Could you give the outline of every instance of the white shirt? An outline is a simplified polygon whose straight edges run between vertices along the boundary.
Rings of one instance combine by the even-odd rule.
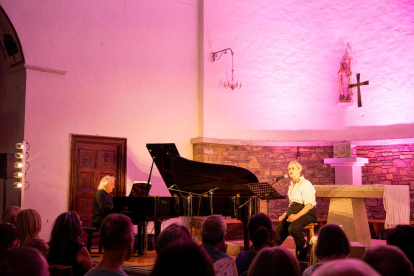
[[[313,208],[314,207],[316,206],[316,199],[315,195],[316,191],[311,182],[307,180],[302,176],[298,184],[293,185],[293,183],[291,180],[291,184],[289,187],[288,193],[289,201],[289,205],[293,202],[299,203],[304,205],[311,204]]]

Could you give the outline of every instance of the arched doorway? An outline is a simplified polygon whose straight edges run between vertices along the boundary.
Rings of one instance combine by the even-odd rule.
[[[4,9],[0,6],[0,94],[0,153],[12,153],[17,152],[13,145],[24,140],[25,105],[26,91],[26,70],[24,67],[25,61],[23,52],[18,35]],[[3,210],[3,206],[21,205],[21,189],[17,189],[13,188],[14,178],[0,181],[0,214]]]

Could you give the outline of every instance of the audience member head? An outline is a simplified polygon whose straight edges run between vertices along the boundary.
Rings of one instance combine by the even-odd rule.
[[[14,225],[16,224],[17,216],[18,214],[21,210],[21,208],[17,206],[11,206],[4,209],[1,220],[2,220],[3,223],[6,223]]]
[[[299,263],[297,259],[291,252],[284,248],[277,246],[274,247],[262,249],[258,255],[255,258],[249,268],[247,276],[283,276],[287,275],[292,276],[300,276],[300,270]]]
[[[335,224],[326,224],[319,230],[318,239],[315,250],[315,253],[318,258],[322,260],[342,258],[346,258],[350,252],[350,243],[345,233],[339,225]]]
[[[50,249],[49,254],[54,255],[63,255],[67,248],[71,243],[80,243],[83,229],[79,216],[74,212],[64,212],[58,216],[53,225],[51,233],[50,242]]]
[[[201,230],[202,242],[206,244],[209,244],[216,247],[224,240],[224,236],[226,232],[227,228],[227,226],[223,217],[219,215],[211,215],[206,218],[203,222]]]
[[[367,250],[362,259],[383,276],[390,276],[394,275],[405,276],[413,276],[413,268],[411,263],[402,250],[395,246],[387,245],[382,245],[380,246],[372,247]]]
[[[126,254],[125,260],[127,260],[132,256],[133,250],[134,236],[133,229],[133,225],[130,218],[124,215],[120,214],[109,214],[103,221],[101,225],[100,232],[100,239],[104,252],[125,252]]]
[[[1,276],[28,276],[26,275],[35,276],[49,276],[49,269],[48,264],[46,260],[42,254],[36,249],[28,247],[21,247],[8,250],[1,256],[0,261],[0,271],[2,272]]]
[[[39,212],[33,209],[24,209],[19,212],[17,218],[16,226],[22,230],[22,235],[20,243],[21,246],[25,246],[27,241],[32,238],[39,238],[38,234],[41,230],[42,225],[41,224],[41,218]]]
[[[271,219],[265,213],[259,213],[254,215],[249,219],[248,226],[249,237],[253,244],[254,250],[256,251],[266,246],[273,246],[273,241],[276,235]]]
[[[311,276],[333,276],[331,275],[340,276],[347,276],[351,275],[356,276],[382,276],[367,264],[361,260],[357,259],[347,258],[349,259],[344,259],[334,260],[327,262],[320,266]]]
[[[173,242],[182,241],[192,241],[192,238],[190,233],[188,229],[184,226],[173,223],[164,229],[160,234],[155,241],[155,249],[158,255],[166,246],[167,246]]]
[[[214,276],[215,274],[211,259],[203,248],[193,241],[187,241],[181,241],[172,243],[162,250],[158,256],[155,264],[151,273],[151,276],[162,276],[166,275],[175,276],[190,276],[194,275],[203,276]]]
[[[9,224],[1,224],[0,227],[0,255],[7,250],[10,249],[19,247],[20,243],[20,240],[22,232],[20,229],[13,225]]]
[[[387,231],[387,244],[389,245],[393,245],[398,247],[403,251],[410,261],[414,268],[414,227],[410,225],[398,225],[398,226]]]
[[[104,190],[108,193],[111,193],[115,186],[115,177],[114,177],[107,175],[102,178],[98,187],[97,190]]]

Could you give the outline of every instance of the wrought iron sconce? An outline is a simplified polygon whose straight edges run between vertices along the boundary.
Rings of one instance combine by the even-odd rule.
[[[242,84],[241,82],[236,81],[236,84],[234,81],[234,76],[233,71],[234,73],[233,64],[233,56],[234,54],[231,48],[228,48],[217,52],[213,52],[212,55],[212,62],[213,62],[220,59],[223,54],[227,54],[227,51],[230,50],[232,57],[232,61],[231,78],[231,82],[229,81],[225,81],[223,86],[227,89],[227,88],[231,88],[233,90],[237,88],[241,88]]]

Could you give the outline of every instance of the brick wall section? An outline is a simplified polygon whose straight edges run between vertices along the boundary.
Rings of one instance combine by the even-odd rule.
[[[324,164],[324,158],[333,158],[333,147],[276,147],[229,145],[206,143],[193,144],[194,160],[209,163],[238,166],[249,169],[257,176],[260,182],[265,182],[287,173],[288,163],[293,160],[298,160],[303,165],[305,178],[309,179],[314,185],[334,185],[334,168]],[[403,145],[359,146],[353,148],[352,152],[354,156],[369,158],[369,163],[362,168],[362,184],[410,185],[410,196],[411,220],[414,220],[414,144],[405,144]],[[366,199],[367,214],[369,219],[386,219],[382,199]],[[287,209],[288,200],[275,200],[270,202],[270,216],[275,219]],[[318,208],[318,217],[327,218],[329,203],[329,198],[317,198]],[[277,190],[286,193],[290,183],[286,178],[278,182]],[[266,212],[266,203],[261,201],[260,206],[261,212]],[[299,151],[300,157],[296,156]]]
[[[324,163],[324,158],[333,158],[333,146],[321,147],[287,147],[253,146],[229,145],[205,143],[199,143],[193,145],[194,160],[202,162],[243,167],[249,170],[257,176],[260,182],[266,182],[276,177],[287,174],[287,167],[289,162],[293,160],[298,160],[302,165],[305,178],[306,178],[316,185],[332,185],[334,182],[334,169]],[[282,200],[274,200],[270,202],[270,218],[277,218],[287,210],[288,204],[288,199]],[[329,198],[317,198],[318,210],[318,216],[327,218],[329,203]],[[290,183],[288,179],[282,179],[277,184],[276,189],[280,192],[286,194]],[[261,201],[260,206],[261,212],[266,212],[266,203]]]
[[[412,144],[407,144],[403,145],[371,146],[357,146],[357,157],[362,157],[369,158],[369,162],[366,166],[362,167],[362,180],[363,184],[375,184],[398,185],[410,185],[410,203],[411,215],[410,220],[414,220],[414,145]],[[378,219],[385,219],[385,211],[383,205],[382,199],[366,199],[366,204],[368,216],[369,218]]]

